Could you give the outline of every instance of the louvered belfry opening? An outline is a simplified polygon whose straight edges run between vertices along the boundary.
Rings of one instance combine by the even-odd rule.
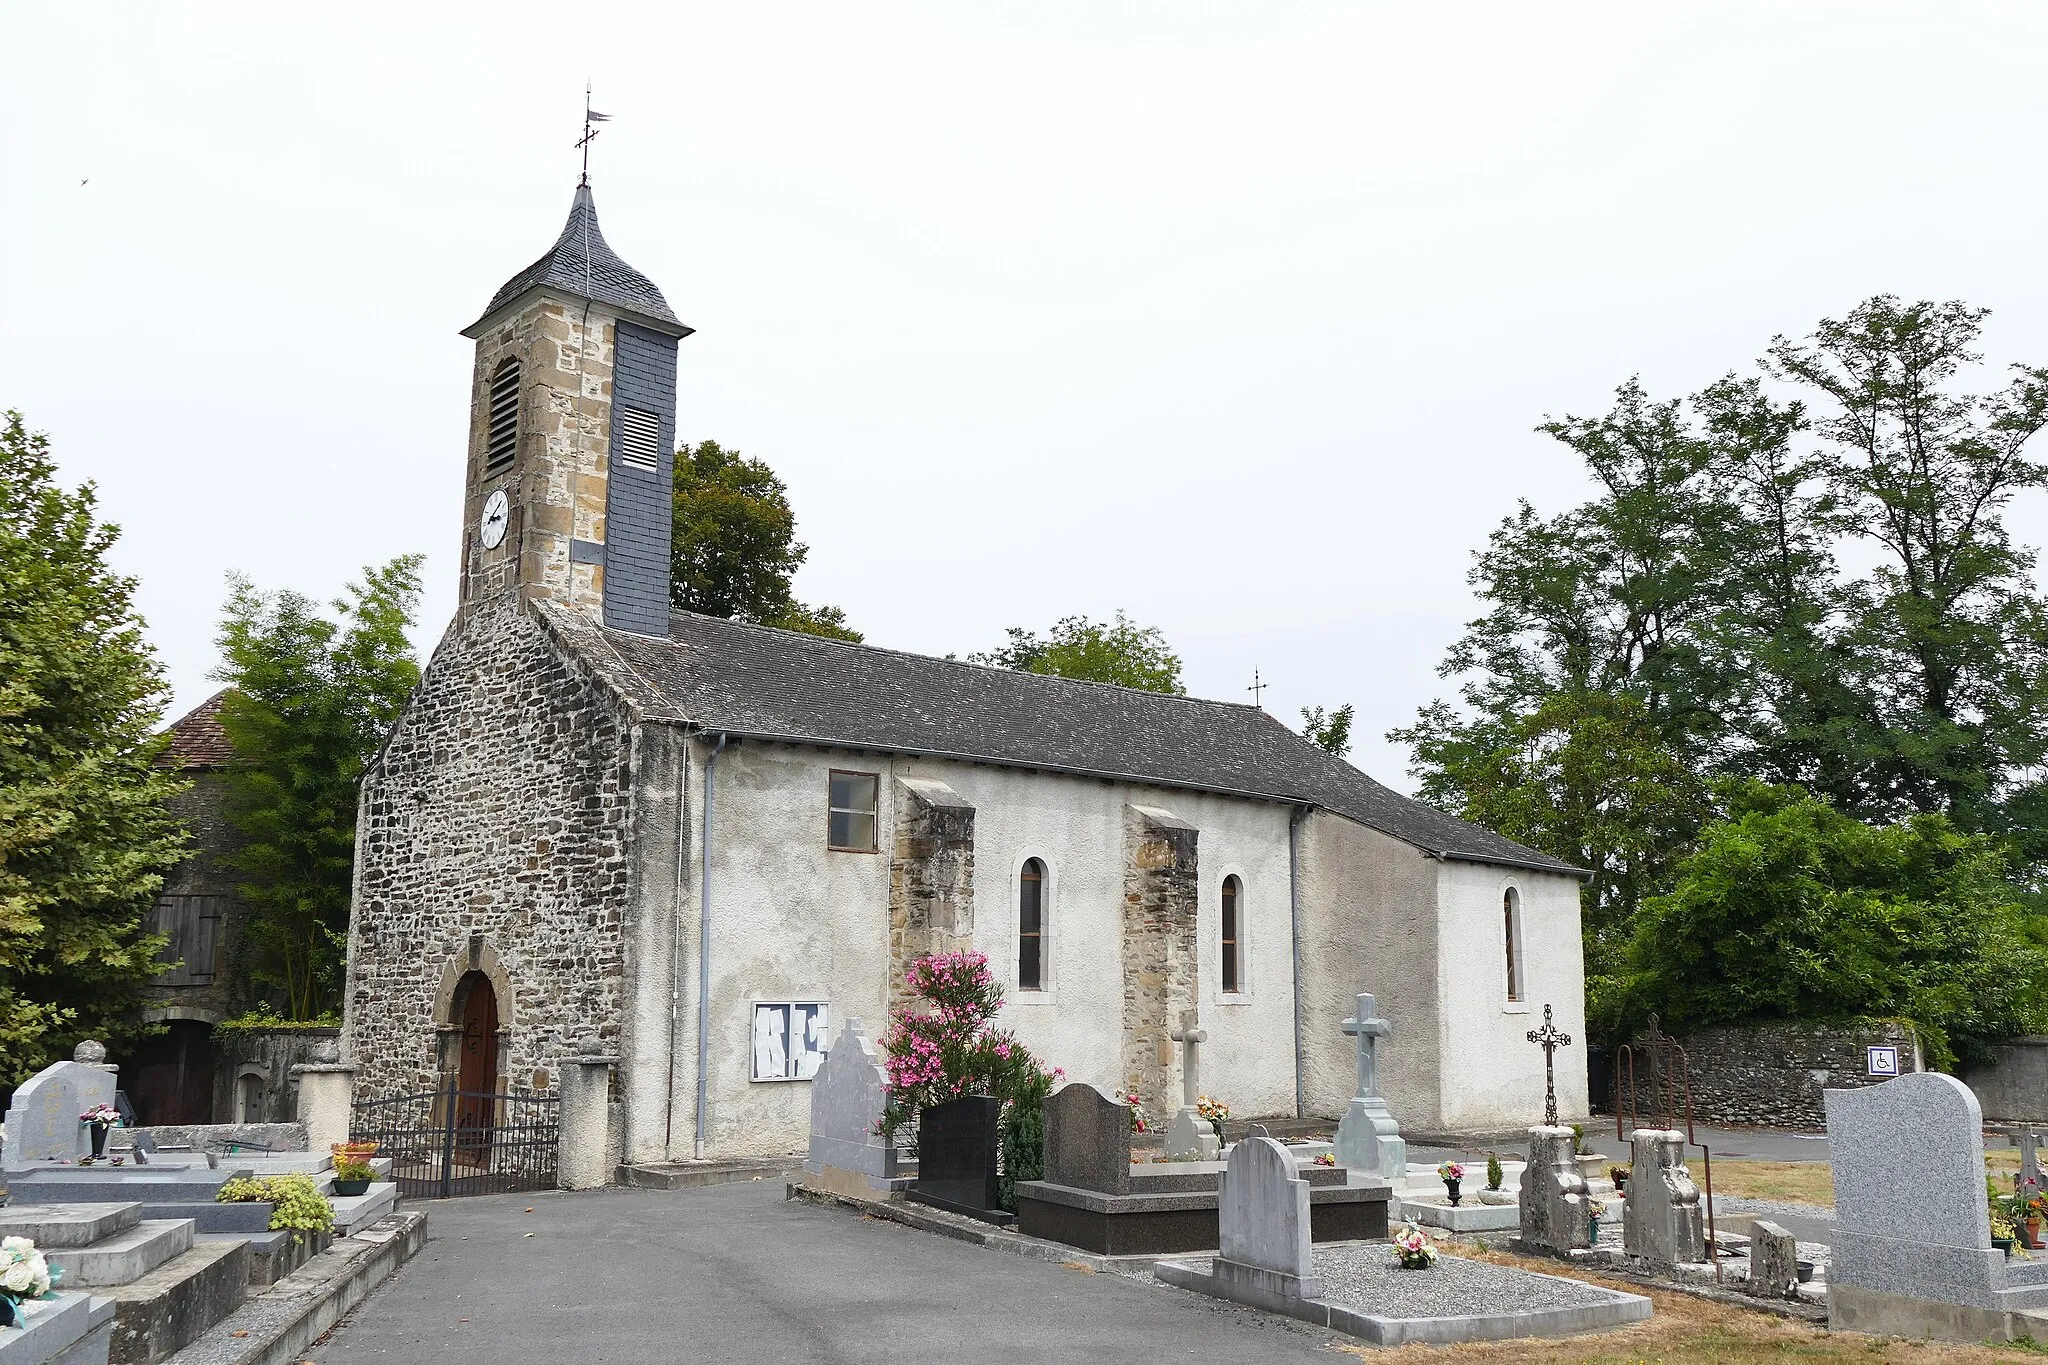
[[[619,458],[623,464],[651,473],[657,471],[660,457],[660,419],[655,413],[632,407],[619,407],[616,419],[619,425]]]
[[[488,475],[501,471],[513,462],[517,446],[521,368],[518,360],[508,358],[498,368],[491,379],[485,471]]]

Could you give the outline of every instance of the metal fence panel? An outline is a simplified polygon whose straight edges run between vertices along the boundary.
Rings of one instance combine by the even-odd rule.
[[[530,1092],[468,1092],[452,1081],[445,1089],[352,1104],[351,1141],[377,1141],[378,1156],[392,1159],[392,1175],[402,1196],[440,1198],[549,1189],[556,1187],[560,1096]]]

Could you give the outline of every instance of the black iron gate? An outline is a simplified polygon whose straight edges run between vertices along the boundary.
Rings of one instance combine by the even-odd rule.
[[[351,1140],[378,1142],[377,1156],[393,1160],[392,1176],[403,1196],[439,1198],[548,1189],[556,1187],[560,1099],[557,1095],[528,1092],[467,1092],[453,1079],[444,1089],[380,1100],[357,1101],[352,1105]]]

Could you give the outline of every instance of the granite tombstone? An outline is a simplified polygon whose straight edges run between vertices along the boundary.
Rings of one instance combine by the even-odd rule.
[[[0,1131],[6,1169],[16,1170],[40,1166],[53,1160],[73,1161],[92,1152],[90,1134],[79,1116],[95,1106],[115,1103],[116,1077],[112,1068],[88,1061],[62,1061],[50,1064],[15,1090]]]
[[[1131,1187],[1131,1108],[1086,1084],[1077,1083],[1064,1086],[1044,1102],[1045,1182],[1108,1194],[1129,1194]]]
[[[999,1208],[999,1137],[1000,1100],[987,1096],[970,1095],[919,1110],[918,1177],[908,1193],[913,1200],[989,1222],[1007,1225],[1013,1217]]]
[[[1248,1296],[1246,1301],[1283,1301],[1318,1297],[1321,1288],[1312,1275],[1310,1190],[1285,1146],[1270,1137],[1254,1136],[1235,1144],[1223,1177],[1218,1199],[1219,1253],[1212,1266],[1217,1282],[1233,1287],[1230,1297]]]
[[[811,1116],[809,1146],[804,1168],[808,1183],[841,1194],[863,1197],[889,1193],[900,1183],[899,1156],[890,1138],[879,1131],[889,1094],[886,1073],[858,1020],[848,1017],[811,1082]]]

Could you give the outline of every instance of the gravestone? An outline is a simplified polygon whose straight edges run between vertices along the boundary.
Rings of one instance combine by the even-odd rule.
[[[893,1142],[878,1131],[888,1099],[887,1076],[857,1019],[848,1017],[811,1082],[811,1117],[808,1155],[804,1165],[808,1183],[841,1194],[865,1197],[897,1189],[902,1175]]]
[[[1181,1012],[1179,1027],[1172,1030],[1168,1036],[1183,1047],[1183,1104],[1170,1123],[1164,1138],[1164,1154],[1170,1158],[1205,1161],[1214,1161],[1220,1152],[1220,1141],[1211,1122],[1201,1116],[1199,1110],[1200,1097],[1198,1047],[1207,1040],[1206,1031],[1198,1028],[1198,1012],[1192,1009]]]
[[[1752,1226],[1750,1266],[1750,1277],[1746,1287],[1749,1293],[1759,1297],[1784,1298],[1792,1296],[1798,1283],[1797,1243],[1794,1236],[1776,1223],[1758,1219]]]
[[[1699,1192],[1685,1163],[1685,1134],[1675,1129],[1636,1129],[1632,1134],[1632,1167],[1623,1213],[1624,1253],[1645,1261],[1652,1269],[1666,1269],[1704,1259],[1703,1213]]]
[[[1342,1031],[1356,1038],[1357,1091],[1341,1120],[1335,1139],[1335,1155],[1340,1165],[1397,1180],[1406,1174],[1406,1142],[1400,1135],[1398,1125],[1376,1085],[1376,1047],[1378,1039],[1389,1034],[1391,1025],[1376,1014],[1374,996],[1366,992],[1356,995],[1354,1016],[1342,1022]]]
[[[1521,1240],[1535,1249],[1561,1254],[1591,1245],[1586,1183],[1580,1171],[1575,1154],[1576,1134],[1568,1127],[1538,1125],[1529,1129],[1531,1137],[1529,1160],[1523,1173],[1519,1205]]]
[[[917,1201],[986,1221],[1007,1224],[1012,1216],[999,1209],[998,1126],[1001,1102],[992,1097],[970,1095],[919,1110],[919,1164],[917,1180],[908,1194]]]
[[[18,1170],[41,1166],[53,1160],[72,1161],[91,1153],[90,1132],[78,1116],[97,1105],[114,1103],[117,1082],[114,1069],[92,1061],[59,1061],[48,1066],[15,1090],[0,1131],[0,1147],[4,1147],[5,1169]],[[87,1044],[80,1044],[79,1053],[88,1054]]]
[[[2031,1282],[2030,1263],[2015,1261],[2013,1274],[1990,1241],[1980,1105],[1972,1092],[1952,1075],[1913,1073],[1874,1086],[1823,1091],[1835,1195],[1836,1225],[1828,1274],[1830,1325],[1847,1330],[1964,1340],[2006,1338],[2031,1329],[2013,1322],[2014,1311],[2048,1308],[2048,1286]]]
[[[1219,1190],[1219,1254],[1212,1266],[1217,1281],[1256,1298],[1287,1300],[1319,1297],[1321,1289],[1313,1274],[1311,1254],[1311,1201],[1308,1183],[1300,1177],[1293,1157],[1279,1141],[1262,1136],[1246,1138],[1234,1147]]]
[[[1047,1099],[1044,1104],[1045,1182],[1108,1194],[1129,1194],[1131,1185],[1131,1108],[1106,1096],[1092,1086],[1078,1083],[1067,1085]]]

